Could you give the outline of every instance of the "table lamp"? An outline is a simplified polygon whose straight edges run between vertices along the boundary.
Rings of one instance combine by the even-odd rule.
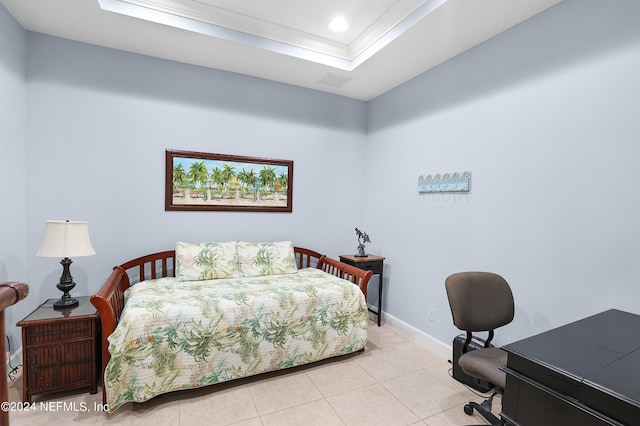
[[[89,238],[88,227],[88,222],[78,221],[60,221],[48,220],[46,224],[45,236],[41,246],[36,255],[40,257],[53,257],[62,258],[60,263],[63,267],[63,272],[56,287],[63,292],[63,296],[54,303],[54,309],[65,309],[74,307],[79,305],[78,300],[71,297],[69,293],[76,285],[70,273],[71,257],[85,256],[94,255],[95,253]]]

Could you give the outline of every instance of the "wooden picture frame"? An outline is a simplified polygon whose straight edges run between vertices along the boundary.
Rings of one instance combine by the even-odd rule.
[[[293,161],[220,154],[174,150],[166,150],[165,207],[165,211],[244,211],[267,212],[292,212]]]

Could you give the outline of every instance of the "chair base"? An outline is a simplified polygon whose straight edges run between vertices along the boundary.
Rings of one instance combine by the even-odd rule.
[[[469,402],[464,406],[464,410],[465,414],[469,415],[473,414],[474,410],[484,418],[492,425],[501,426],[506,424],[505,420],[497,417],[491,412],[492,408],[492,403],[494,396],[499,392],[495,392],[487,399],[479,404],[475,402]]]

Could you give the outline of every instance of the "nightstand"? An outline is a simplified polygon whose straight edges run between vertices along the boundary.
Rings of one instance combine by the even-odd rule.
[[[96,309],[90,302],[89,297],[76,297],[80,303],[77,307],[61,310],[54,310],[53,305],[57,299],[49,299],[16,325],[22,327],[23,357],[23,402],[30,402],[34,394],[83,388],[89,388],[91,394],[97,393],[98,375],[98,362],[100,335],[100,320]]]
[[[377,310],[373,310],[369,307],[369,311],[377,315],[377,325],[381,326],[382,291],[383,279],[383,265],[384,257],[369,255],[361,257],[353,255],[340,255],[339,258],[341,262],[357,267],[364,270],[371,271],[375,275],[379,275],[378,294],[378,303]]]

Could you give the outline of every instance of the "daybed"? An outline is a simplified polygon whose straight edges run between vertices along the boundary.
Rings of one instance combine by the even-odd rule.
[[[366,292],[371,273],[329,258],[312,250],[294,247],[290,242],[254,243],[232,241],[221,243],[177,244],[176,249],[140,257],[116,267],[91,302],[98,309],[102,330],[102,358],[103,402],[113,411],[127,402],[143,402],[166,392],[194,388],[299,365],[363,350],[367,340],[368,312],[366,302]]]

